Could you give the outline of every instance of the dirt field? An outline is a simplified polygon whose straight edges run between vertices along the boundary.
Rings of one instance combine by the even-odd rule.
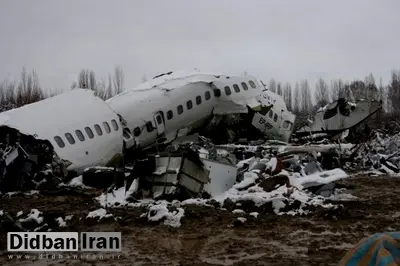
[[[211,207],[190,206],[185,209],[185,215],[180,228],[172,228],[159,224],[149,224],[138,217],[143,211],[139,209],[112,211],[116,217],[123,217],[117,222],[111,219],[100,222],[84,219],[89,211],[99,208],[93,202],[93,194],[61,196],[14,196],[9,199],[1,199],[0,208],[15,216],[18,211],[29,212],[32,207],[44,212],[45,221],[50,221],[57,217],[73,214],[75,218],[70,222],[71,226],[62,229],[65,231],[122,231],[123,252],[120,258],[115,258],[51,259],[10,259],[5,251],[7,226],[0,226],[0,246],[3,251],[0,254],[0,265],[172,265],[335,265],[349,248],[362,238],[377,232],[400,230],[400,178],[388,177],[370,177],[362,176],[346,179],[346,184],[353,185],[355,189],[345,192],[360,197],[358,201],[344,202],[344,210],[332,212],[318,212],[308,217],[264,215],[260,214],[257,219],[247,214],[238,215]],[[234,222],[238,216],[245,216],[248,220],[242,225]]]

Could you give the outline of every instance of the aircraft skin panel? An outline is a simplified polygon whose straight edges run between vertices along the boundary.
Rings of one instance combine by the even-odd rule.
[[[127,91],[115,96],[108,101],[112,109],[124,117],[132,131],[138,126],[142,132],[134,137],[142,148],[155,142],[157,135],[157,130],[147,131],[146,122],[150,121],[155,129],[156,127],[152,116],[157,112],[163,112],[165,119],[165,135],[170,136],[182,128],[194,129],[192,125],[202,126],[196,122],[204,120],[214,114],[247,113],[247,106],[255,107],[261,105],[261,90],[255,77],[251,76],[237,77],[239,76],[214,75],[197,73],[187,78],[174,78],[170,81],[163,76],[161,81],[152,81],[144,83],[133,89]],[[167,119],[167,112],[171,110],[173,114],[173,119]],[[210,94],[210,100],[205,100],[205,94],[208,90]],[[201,96],[201,103],[198,105],[195,98]],[[233,84],[239,85],[239,92],[235,91]],[[215,96],[214,89],[220,90],[219,96]],[[255,82],[256,88],[250,86],[249,81]],[[180,105],[183,111],[180,115],[177,110]],[[192,102],[190,110],[187,105],[188,100]],[[247,83],[245,90],[242,84],[243,82]],[[224,87],[229,86],[228,90]]]
[[[373,101],[359,101],[354,105],[350,105],[354,108],[350,112],[348,116],[342,115],[337,106],[337,100],[336,102],[331,103],[323,108],[315,115],[314,120],[311,126],[307,126],[299,130],[298,133],[306,133],[311,131],[315,133],[319,132],[332,131],[332,132],[345,130],[353,127],[363,121],[383,107],[379,102]]]
[[[105,163],[116,154],[122,152],[123,143],[122,134],[122,129],[117,114],[102,100],[94,95],[94,92],[86,89],[75,89],[39,102],[23,106],[23,107],[0,113],[0,126],[5,126],[16,129],[23,134],[27,135],[31,135],[37,139],[45,140],[49,140],[58,156],[63,159],[70,161],[73,164],[67,169],[76,170],[81,170],[88,166],[97,165]],[[54,136],[60,136],[66,146],[60,147],[56,142]],[[95,137],[90,139],[84,127],[90,127]],[[65,133],[70,133],[74,140],[75,144],[70,144],[67,139]],[[75,130],[80,130],[84,137],[84,141],[80,141]],[[102,135],[98,136],[94,124],[98,124],[102,131]],[[117,122],[118,130],[113,130],[112,119]],[[107,122],[110,128],[110,133],[107,133],[103,122]]]

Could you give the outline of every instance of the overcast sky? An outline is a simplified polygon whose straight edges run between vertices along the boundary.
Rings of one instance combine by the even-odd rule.
[[[81,68],[92,68],[97,75],[106,77],[108,72],[112,72],[115,65],[120,65],[125,70],[125,87],[135,87],[145,73],[149,78],[159,73],[176,70],[199,68],[205,71],[217,71],[232,74],[240,74],[245,71],[265,81],[273,77],[278,80],[293,82],[307,77],[313,85],[318,76],[329,80],[340,77],[349,80],[362,78],[372,72],[378,83],[381,76],[386,83],[392,68],[400,68],[400,0],[338,0],[334,1],[306,0],[299,1],[291,0],[157,0],[0,0],[0,80],[9,75],[18,76],[24,64],[29,69],[35,68],[44,88],[69,88]]]

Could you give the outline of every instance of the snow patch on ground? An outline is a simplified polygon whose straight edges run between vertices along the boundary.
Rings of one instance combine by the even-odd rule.
[[[83,179],[82,175],[77,177],[76,177],[71,180],[66,184],[60,184],[60,186],[65,186],[79,188],[86,189],[90,189],[90,187],[84,185],[83,183]]]
[[[146,215],[148,220],[151,221],[159,221],[163,219],[164,219],[164,224],[169,226],[176,227],[180,227],[181,225],[181,219],[184,215],[184,209],[179,207],[175,210],[171,211],[167,208],[169,203],[165,202],[161,202],[160,204],[157,204],[150,207],[147,214]]]
[[[36,209],[31,209],[31,210],[27,217],[19,219],[19,222],[29,222],[34,221],[38,224],[41,224],[43,221],[43,217],[40,217],[42,214],[43,213]],[[17,218],[19,216],[21,216],[17,214]],[[20,211],[19,213],[21,213]]]
[[[100,208],[100,209],[95,210],[91,212],[90,211],[86,218],[96,218],[100,219],[110,217],[114,215],[110,214],[107,214],[107,212],[104,208]]]

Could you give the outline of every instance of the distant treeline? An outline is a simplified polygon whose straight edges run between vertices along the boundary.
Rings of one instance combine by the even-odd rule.
[[[378,122],[399,117],[400,113],[400,70],[392,70],[390,82],[384,85],[380,79],[378,86],[373,75],[369,74],[364,80],[344,81],[342,79],[332,80],[329,83],[322,78],[317,81],[315,85],[314,93],[312,93],[311,87],[306,79],[296,82],[293,87],[291,83],[281,82],[272,79],[266,84],[267,88],[281,95],[285,101],[289,109],[299,117],[299,123],[305,120],[307,116],[315,113],[318,108],[339,97],[344,97],[349,100],[354,99],[371,99],[382,101],[384,105],[384,109],[379,114]],[[38,75],[35,70],[29,72],[23,67],[19,80],[10,80],[7,78],[0,83],[0,111],[4,111],[38,101],[59,93],[54,90],[45,89],[40,86]],[[71,86],[71,88],[85,88],[94,90],[96,94],[103,99],[107,99],[121,92],[124,87],[124,73],[122,67],[116,66],[113,74],[109,73],[107,78],[97,78],[93,70],[87,69],[82,69],[78,75],[77,79]],[[145,74],[142,78],[142,83],[147,80]],[[244,75],[248,75],[245,71]]]

